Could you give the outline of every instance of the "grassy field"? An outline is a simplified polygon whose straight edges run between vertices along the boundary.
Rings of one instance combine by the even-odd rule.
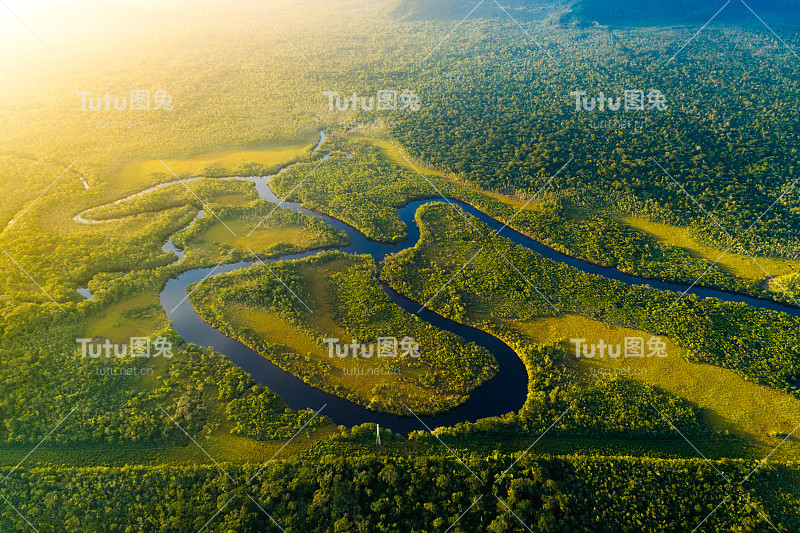
[[[225,225],[218,222],[205,231],[193,244],[197,244],[201,248],[213,248],[220,244],[227,245],[242,249],[252,248],[254,251],[265,250],[274,244],[285,243],[303,247],[313,247],[319,240],[315,232],[307,228],[294,226],[284,227],[260,227],[248,236],[257,222],[252,220],[235,219],[225,221]]]
[[[215,202],[225,205],[236,205],[242,203],[247,199],[244,194],[236,193],[231,193],[218,196],[214,198]]]
[[[125,163],[118,172],[116,179],[116,185],[125,191],[142,183],[143,179],[154,174],[169,173],[172,180],[171,172],[181,177],[190,177],[209,174],[220,175],[234,173],[239,166],[246,163],[253,163],[272,168],[281,166],[291,163],[307,152],[317,143],[312,139],[305,143],[297,143],[258,151],[252,150],[241,151],[233,150],[201,154],[191,158],[183,159],[154,160],[136,161]]]
[[[114,343],[127,343],[130,337],[139,337],[162,330],[169,323],[159,302],[158,293],[154,292],[145,292],[113,304],[87,319],[85,331],[85,337],[90,338],[101,337],[109,339]]]
[[[397,143],[383,139],[379,139],[362,135],[351,135],[350,139],[354,141],[369,142],[378,148],[385,159],[402,168],[427,175],[437,176],[456,183],[460,186],[485,195],[517,209],[524,208],[530,210],[535,210],[538,205],[538,201],[534,200],[526,205],[526,201],[509,195],[505,195],[476,188],[455,180],[452,175],[432,168],[420,163],[412,163],[404,157],[401,148]]]
[[[677,227],[632,217],[626,217],[621,220],[632,227],[654,237],[660,242],[682,248],[693,257],[707,259],[712,262],[716,261],[725,250],[714,248],[698,243],[691,238],[686,228]],[[746,255],[727,253],[718,262],[721,268],[730,274],[743,278],[754,279],[762,279],[767,277],[784,275],[800,269],[800,262],[786,259],[761,257],[755,257],[763,269]],[[768,276],[764,271],[769,272]]]
[[[627,376],[655,386],[687,400],[700,409],[703,417],[716,430],[736,435],[768,451],[774,447],[800,423],[800,400],[776,390],[750,382],[730,370],[711,365],[694,363],[685,359],[687,351],[665,338],[667,357],[633,358],[576,359],[574,351],[568,351],[564,362],[588,380],[595,379],[592,372],[624,372]],[[653,335],[632,329],[611,326],[582,316],[565,315],[512,323],[515,328],[536,342],[547,343],[560,339],[583,338],[591,344],[601,339],[608,344],[624,345],[624,337],[643,337],[646,342]],[[800,440],[794,437],[782,447],[780,455],[789,457],[800,449]],[[574,350],[574,344],[570,343],[569,350]]]
[[[342,386],[367,402],[373,399],[376,387],[380,387],[383,395],[388,390],[404,396],[416,396],[419,392],[416,387],[410,386],[394,375],[347,375],[343,371],[353,372],[353,368],[366,370],[377,367],[381,362],[373,360],[328,358],[327,346],[321,346],[304,330],[287,322],[275,313],[268,310],[251,307],[232,305],[228,310],[228,317],[236,329],[244,328],[256,333],[264,339],[279,342],[285,351],[302,355],[310,359],[311,365],[329,364],[333,367],[329,370],[318,369],[319,377],[330,386]],[[315,298],[313,307],[314,315],[312,322],[316,328],[326,332],[328,337],[341,339],[343,343],[349,342],[350,338],[348,333],[331,319],[331,309],[324,309],[328,305],[322,304]],[[403,377],[419,378],[424,374],[423,370],[410,368],[403,370]],[[326,290],[320,286],[319,291]]]

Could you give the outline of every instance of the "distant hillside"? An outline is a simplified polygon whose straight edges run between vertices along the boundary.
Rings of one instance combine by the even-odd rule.
[[[585,22],[597,22],[604,25],[622,25],[637,24],[660,25],[691,23],[705,23],[725,4],[725,0],[673,0],[662,2],[652,2],[637,0],[577,0],[569,19]],[[747,4],[763,18],[768,17],[773,21],[798,24],[796,17],[800,14],[800,0],[748,0]],[[732,0],[716,19],[723,22],[732,22],[756,20],[754,16],[740,0]]]
[[[462,19],[475,8],[480,0],[397,0],[390,14],[395,18],[407,20],[423,20]],[[540,8],[544,6],[563,5],[568,4],[570,0],[498,0],[503,7],[516,10],[527,7],[534,8]],[[485,0],[482,5],[473,12],[471,18],[490,17],[496,17],[500,11],[497,5],[493,0]]]
[[[400,0],[390,13],[393,18],[415,20],[446,19],[453,18],[460,9],[463,14],[468,13],[471,7],[467,5],[470,1],[458,0],[446,0],[442,1],[424,0]]]
[[[603,25],[664,25],[705,23],[724,5],[726,0],[677,0],[659,1],[637,0],[563,0],[554,2],[550,0],[498,0],[500,4],[519,13],[528,8],[532,11],[545,6],[559,5],[564,6],[572,5],[572,10],[561,19],[566,22],[592,23],[597,22]],[[389,10],[392,17],[405,20],[433,20],[462,19],[476,6],[479,0],[396,0]],[[757,13],[771,24],[800,24],[800,0],[747,0],[747,4]],[[715,20],[723,22],[756,21],[755,17],[740,0],[732,0]],[[471,18],[496,17],[499,9],[493,0],[487,0],[473,13]]]

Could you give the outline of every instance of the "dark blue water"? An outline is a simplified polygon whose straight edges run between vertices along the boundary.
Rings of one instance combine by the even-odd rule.
[[[213,268],[194,269],[168,281],[161,293],[160,300],[176,331],[188,342],[212,347],[251,375],[257,383],[264,385],[281,396],[292,409],[319,409],[326,404],[323,413],[337,424],[352,426],[368,422],[377,423],[403,433],[425,427],[411,415],[401,416],[378,413],[315,388],[281,369],[248,347],[224,335],[202,320],[186,299],[187,287],[211,274],[229,272],[253,266],[255,262],[241,262]],[[421,304],[410,300],[384,285],[385,290],[393,302],[405,310],[438,328],[453,333],[490,351],[501,367],[497,376],[474,391],[467,402],[445,414],[422,418],[426,425],[432,428],[518,411],[527,397],[527,372],[521,361],[511,348],[495,337],[479,330],[456,323],[426,309],[420,310]],[[744,303],[756,307],[800,316],[800,309],[769,301],[707,289],[644,279],[567,256],[517,232],[468,205],[455,201],[450,201],[495,230],[502,230],[502,236],[551,260],[594,274],[629,284],[692,294],[702,297],[714,297],[724,301]],[[442,200],[430,199],[413,202],[398,210],[399,217],[408,226],[408,238],[401,243],[388,244],[371,241],[349,225],[328,216],[308,210],[297,203],[285,202],[275,196],[268,184],[268,178],[232,178],[252,181],[261,198],[324,220],[349,236],[351,244],[337,249],[347,253],[371,255],[378,265],[388,255],[414,246],[420,237],[414,215],[420,206]],[[315,255],[317,250],[274,259],[269,261],[298,259]],[[164,248],[182,256],[170,239]]]

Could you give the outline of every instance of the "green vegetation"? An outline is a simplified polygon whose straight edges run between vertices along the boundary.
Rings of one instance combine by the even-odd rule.
[[[380,156],[379,149],[367,143],[349,143],[344,133],[332,133],[326,141],[326,150],[332,153],[332,157],[313,171],[314,179],[304,179],[317,165],[312,163],[295,166],[272,179],[271,184],[276,194],[285,199],[291,191],[295,191],[291,199],[295,201],[299,198],[305,207],[334,216],[355,227],[371,239],[396,243],[406,238],[406,228],[399,220],[394,210],[413,200],[429,197],[432,193],[425,182],[403,171]],[[353,153],[353,158],[347,158],[346,153]]]
[[[224,333],[240,340],[280,366],[310,384],[375,410],[407,414],[406,405],[421,413],[441,412],[464,402],[472,390],[493,376],[498,367],[489,353],[446,332],[440,331],[394,305],[378,283],[375,265],[368,256],[351,256],[332,251],[299,261],[277,263],[268,268],[258,266],[228,274],[215,275],[194,287],[190,300],[204,320]],[[376,345],[380,337],[410,338],[419,344],[419,358],[404,354],[400,344],[397,357],[380,357]],[[372,345],[371,349],[360,348],[359,356],[340,354],[335,345],[327,346],[323,339],[338,339],[337,344],[345,345],[354,340],[360,345]]]
[[[436,435],[460,437],[504,437],[540,434],[548,428],[556,435],[584,435],[609,437],[648,438],[670,436],[671,428],[652,406],[658,405],[660,411],[686,434],[697,435],[708,433],[710,429],[702,424],[697,410],[684,400],[660,389],[629,379],[615,377],[588,379],[565,364],[563,350],[553,346],[536,346],[514,331],[484,326],[493,333],[505,339],[520,356],[526,366],[529,375],[527,399],[521,411],[498,417],[488,417],[473,423],[461,423],[452,428],[437,428]],[[557,420],[558,424],[551,426]]]
[[[132,297],[109,305],[96,313],[89,315],[86,320],[86,325],[82,338],[106,338],[115,343],[122,344],[126,342],[132,337],[140,336],[145,332],[159,332],[168,327],[168,322],[159,302],[157,292],[144,292]]]
[[[207,262],[211,259],[218,262],[229,256],[229,261],[240,259],[252,259],[254,252],[260,259],[302,252],[308,250],[347,245],[349,240],[346,235],[320,219],[260,200],[233,206],[206,204],[213,214],[207,213],[186,230],[177,234],[172,241],[188,253],[184,261]]]
[[[252,185],[244,181],[206,178],[178,181],[173,177],[166,183],[146,189],[126,198],[82,212],[80,216],[89,221],[109,221],[149,213],[155,213],[188,205],[201,209],[206,202],[221,203],[219,199],[229,198],[234,195],[244,201],[251,201],[256,199],[257,195]]]
[[[158,294],[168,278],[190,268],[216,265],[235,244],[246,248],[238,254],[252,260],[251,247],[264,256],[347,243],[346,236],[317,219],[257,199],[253,185],[244,181],[200,179],[184,184],[169,184],[116,203],[81,212],[89,223],[74,221],[62,226],[49,226],[52,204],[44,198],[2,235],[4,249],[26,267],[24,272],[7,257],[10,268],[2,281],[10,288],[3,299],[2,392],[8,403],[3,404],[0,436],[11,461],[21,450],[15,447],[38,443],[62,418],[64,432],[51,436],[53,442],[70,443],[77,457],[106,456],[109,461],[144,460],[183,442],[184,433],[159,409],[160,405],[188,431],[202,434],[209,449],[234,445],[228,456],[251,460],[271,447],[255,446],[235,435],[261,439],[287,439],[308,420],[312,413],[293,413],[271,392],[253,387],[252,379],[219,355],[210,355],[191,347],[182,347],[159,303]],[[121,344],[139,336],[166,337],[175,347],[174,359],[135,360],[82,358],[76,338],[98,338]],[[189,252],[182,262],[173,265],[174,257],[160,250],[169,233],[187,225],[203,207],[216,213],[199,219],[174,240]],[[212,233],[221,218],[236,227],[252,227],[272,213],[252,236],[232,243]],[[75,280],[88,281],[94,297],[84,301],[72,290]],[[36,276],[50,295],[63,298],[59,305],[26,303],[50,299],[27,275]],[[331,429],[319,430],[324,418],[306,427],[307,436],[327,435]],[[90,451],[103,443],[119,445],[117,453]],[[65,278],[60,270],[68,263],[72,273]],[[243,406],[260,405],[259,415]],[[169,452],[167,456],[180,460],[183,454]],[[39,235],[40,241],[30,240],[29,235]],[[130,255],[117,253],[129,249]]]
[[[675,281],[700,285],[785,301],[798,298],[798,88],[800,37],[768,18],[783,2],[747,2],[776,29],[774,35],[738,3],[721,15],[745,14],[747,25],[673,28],[626,28],[592,25],[625,12],[634,24],[651,21],[651,5],[585,0],[573,4],[530,1],[486,2],[464,20],[475,1],[308,2],[304,1],[202,2],[188,10],[151,0],[82,5],[0,19],[4,92],[0,109],[0,496],[0,530],[67,531],[260,531],[276,528],[263,509],[287,531],[443,531],[459,518],[452,531],[691,531],[707,516],[705,531],[798,531],[797,451],[798,391],[789,385],[800,376],[800,321],[786,315],[689,297],[623,285],[545,261],[440,204],[421,210],[422,242],[379,266],[366,257],[327,252],[295,262],[261,266],[207,279],[191,297],[205,319],[313,385],[375,409],[404,415],[403,402],[426,414],[453,409],[498,370],[490,354],[401,311],[386,297],[381,280],[448,317],[482,329],[509,343],[527,367],[529,396],[521,411],[404,438],[385,428],[377,450],[374,425],[343,429],[305,409],[298,413],[223,357],[178,338],[157,298],[168,279],[194,268],[341,246],[347,237],[319,220],[258,199],[252,183],[223,176],[264,176],[297,161],[271,183],[280,196],[345,221],[376,241],[399,242],[407,234],[394,209],[423,198],[455,198],[566,254],[651,279]],[[344,367],[366,371],[375,361],[329,359],[324,336],[369,343],[382,335],[415,337],[423,357],[391,360],[399,375],[345,376]],[[626,359],[574,359],[569,337],[616,342],[628,335],[663,337],[670,356],[635,361],[647,374],[605,375],[635,364]],[[664,92],[667,111],[620,112],[615,118],[645,123],[638,128],[598,126],[609,113],[574,110],[573,90],[618,97],[628,88]],[[175,356],[144,361],[82,359],[75,338],[99,338],[122,344],[137,335],[172,340]],[[421,96],[420,112],[329,111],[325,90],[366,95],[406,87]],[[171,111],[82,110],[78,91],[129,97],[131,90],[163,91],[173,98]],[[708,464],[651,407],[656,406],[714,463]],[[706,8],[680,0],[673,7],[692,20]],[[322,129],[330,134],[320,156],[311,153]],[[161,250],[171,235],[185,258]],[[89,285],[93,298],[84,300],[74,289]],[[536,446],[499,479],[531,443]],[[767,464],[758,462],[785,439]],[[471,476],[451,450],[484,481]],[[752,264],[747,249],[769,273]]]
[[[800,319],[785,314],[712,299],[702,299],[689,295],[679,299],[677,294],[640,287],[630,286],[555,263],[497,236],[491,236],[485,227],[473,218],[469,224],[451,207],[441,204],[432,204],[421,209],[417,214],[422,236],[418,245],[391,258],[382,271],[383,278],[395,288],[419,301],[428,301],[441,286],[483,246],[485,250],[431,304],[459,321],[478,314],[521,320],[542,316],[552,316],[554,312],[581,314],[609,323],[634,328],[669,337],[691,351],[693,359],[733,369],[751,379],[789,391],[789,384],[800,372]],[[466,314],[444,310],[457,304],[470,310]],[[515,265],[519,273],[507,263]]]
[[[528,401],[551,402],[521,411],[519,420],[512,418],[508,428],[522,428],[527,411],[539,415],[546,407],[551,420],[568,406],[571,398],[591,404],[593,386],[617,387],[620,398],[636,398],[628,378],[623,385],[614,385],[615,379],[588,380],[565,380],[573,389],[562,383],[573,364],[561,369],[561,351],[544,358],[538,348],[526,348],[524,338],[544,342],[570,337],[592,338],[597,330],[597,322],[568,319],[568,330],[552,316],[578,315],[672,339],[667,348],[683,347],[662,362],[650,362],[647,366],[654,374],[639,380],[710,410],[708,422],[719,431],[730,430],[732,421],[738,426],[738,431],[756,441],[776,444],[765,432],[787,433],[793,429],[799,400],[749,384],[741,385],[742,379],[755,381],[797,396],[790,384],[800,372],[800,325],[797,318],[780,313],[754,309],[747,306],[688,296],[678,300],[678,295],[642,287],[632,287],[559,265],[495,236],[488,236],[485,227],[473,218],[468,224],[452,207],[434,203],[417,212],[422,236],[419,245],[388,258],[381,277],[396,289],[419,301],[430,301],[432,309],[455,320],[480,327],[509,340],[522,333],[524,342],[515,348],[529,367],[531,389]],[[742,408],[748,399],[755,400],[754,411],[760,405],[769,410],[744,422],[751,410],[731,415],[730,393],[738,394]],[[736,372],[688,369],[694,363],[710,363]],[[737,387],[713,400],[707,398],[707,391],[733,386]],[[596,363],[610,367],[635,364],[629,361],[612,363],[599,359]],[[636,417],[620,417],[629,422],[628,431],[636,430]],[[684,355],[689,360],[671,365],[670,360]],[[470,426],[479,429],[494,425],[488,421]],[[558,396],[546,392],[558,382]],[[643,402],[622,402],[616,409]],[[603,340],[610,342],[620,335],[616,332]],[[475,259],[455,276],[473,255]],[[532,427],[540,427],[544,420],[536,420]],[[445,290],[434,293],[452,278]],[[574,345],[560,349],[574,352]],[[579,423],[577,429],[593,427]],[[716,378],[710,384],[703,379]],[[655,402],[652,396],[645,406]]]
[[[769,288],[777,292],[783,293],[796,299],[800,294],[800,272],[794,272],[769,281]]]
[[[735,434],[770,451],[783,439],[776,436],[792,431],[800,419],[800,400],[796,397],[743,379],[733,371],[708,364],[692,362],[686,350],[665,338],[667,357],[639,358],[575,359],[575,344],[562,341],[571,338],[585,338],[588,344],[595,344],[601,339],[608,344],[623,345],[625,337],[651,338],[647,333],[628,328],[612,326],[578,315],[562,315],[511,323],[511,327],[537,343],[546,344],[561,340],[565,352],[563,362],[588,384],[596,380],[597,376],[620,375],[651,385],[676,397],[684,399],[698,411],[705,425],[721,432]],[[786,444],[787,449],[794,449],[793,441]]]
[[[746,255],[741,255],[717,248],[701,244],[687,229],[630,217],[621,219],[624,223],[656,238],[659,242],[678,247],[685,251],[695,258],[703,258],[711,262],[717,262],[726,273],[742,278],[761,279],[767,276],[778,276],[800,268],[800,263],[794,260],[766,257],[757,257],[755,261]]]
[[[173,174],[183,178],[198,176],[265,176],[276,172],[281,168],[306,156],[316,144],[316,140],[309,144],[301,144],[277,147],[269,150],[255,151],[226,151],[199,155],[188,159],[169,160],[139,161],[126,163],[117,174],[117,183],[121,185],[140,183],[143,176],[150,176],[170,180]]]
[[[418,175],[420,173],[426,176],[434,176],[456,181],[454,176],[445,171],[432,168],[421,162],[412,160],[397,143],[386,139],[355,134],[349,136],[349,140],[359,142],[367,142],[378,148],[381,156],[386,160],[397,166],[405,169]],[[527,202],[522,199],[481,189],[459,181],[458,185],[472,189],[471,190],[499,201],[517,209],[536,209],[540,203],[535,201]],[[386,133],[380,129],[372,133],[379,136]]]
[[[653,28],[616,31],[530,24],[529,34],[544,50],[520,40],[520,28],[506,28],[493,17],[466,22],[422,66],[416,89],[426,104],[418,113],[400,114],[389,127],[391,135],[416,159],[484,188],[529,197],[537,193],[567,209],[578,208],[628,215],[693,229],[708,243],[726,250],[732,242],[702,210],[706,210],[754,255],[797,258],[798,250],[796,214],[798,191],[790,187],[797,177],[798,150],[792,143],[799,130],[796,76],[800,68],[794,56],[757,31],[735,27],[709,28],[708,34],[680,50],[694,32],[693,28]],[[659,90],[668,99],[666,111],[576,111],[573,91],[585,91],[588,96],[622,97],[624,89]],[[601,120],[647,123],[639,128],[597,126]],[[787,46],[797,48],[797,32],[782,33]],[[736,6],[757,26],[753,16],[740,5]],[[545,187],[564,164],[564,170]],[[692,196],[685,194],[670,175]],[[491,50],[477,56],[474,50]]]
[[[82,357],[80,347],[74,339],[83,337],[77,327],[58,322],[46,330],[47,335],[20,335],[4,340],[0,352],[8,362],[14,354],[23,354],[0,367],[2,382],[0,392],[7,401],[3,407],[0,434],[3,443],[33,445],[39,441],[63,418],[61,430],[50,437],[54,442],[92,444],[107,443],[176,444],[183,441],[183,434],[158,406],[162,406],[189,433],[213,434],[217,425],[208,422],[212,419],[225,419],[226,405],[257,401],[273,407],[258,414],[259,419],[249,421],[233,407],[226,407],[238,430],[249,426],[263,438],[280,438],[295,425],[298,430],[309,414],[287,414],[285,404],[271,393],[253,387],[252,378],[222,356],[190,345],[178,348],[178,339],[169,329],[157,330],[164,322],[163,311],[159,309],[158,318],[132,319],[126,327],[149,325],[152,329],[135,329],[135,335],[163,335],[174,344],[173,357],[141,359],[99,358]],[[133,309],[140,315],[150,299],[137,296],[127,301],[108,307],[98,319],[90,319],[87,333],[127,343],[127,331],[110,323]],[[27,405],[29,410],[21,415],[15,413],[15,405]],[[130,373],[125,370],[134,367],[148,372]]]
[[[295,413],[276,395],[262,386],[254,385],[251,377],[240,370],[223,356],[190,346],[181,359],[177,359],[171,368],[170,376],[165,382],[165,386],[172,388],[185,386],[187,382],[195,386],[188,391],[200,393],[195,397],[180,397],[176,403],[174,418],[179,419],[186,412],[191,413],[193,407],[202,413],[206,408],[206,401],[214,401],[214,391],[219,408],[224,407],[224,411],[233,426],[231,433],[246,436],[260,440],[289,439],[302,428],[307,438],[318,428],[330,422],[323,416],[314,417],[314,411],[310,409]],[[207,424],[203,430],[213,432],[214,424]]]
[[[764,465],[742,485],[737,484],[757,465],[748,461],[667,460],[623,458],[539,457],[528,454],[515,463],[515,456],[498,454],[488,457],[465,457],[463,465],[453,457],[426,456],[401,458],[379,455],[345,458],[329,455],[314,465],[299,461],[275,462],[258,472],[260,466],[163,466],[155,467],[19,469],[9,477],[3,493],[42,532],[108,531],[121,532],[136,530],[174,532],[201,529],[212,532],[252,531],[279,525],[284,531],[441,531],[455,524],[450,531],[524,531],[524,526],[545,532],[595,531],[627,533],[689,531],[706,519],[704,531],[771,531],[764,518],[782,531],[793,531],[800,527],[795,510],[800,501],[797,482],[800,476],[796,465]],[[6,529],[27,527],[11,509],[0,516],[0,525]],[[48,496],[43,500],[29,497],[33,489]],[[729,486],[715,468],[736,483]]]
[[[554,202],[522,202],[513,196],[482,190],[457,176],[411,162],[396,145],[388,141],[356,134],[348,135],[335,131],[328,136],[326,147],[334,156],[313,171],[313,180],[307,178],[313,164],[299,165],[276,177],[272,183],[277,194],[283,197],[292,192],[292,200],[300,200],[304,206],[344,220],[372,239],[391,242],[403,240],[407,231],[394,210],[416,199],[441,197],[460,200],[501,221],[510,221],[510,227],[566,254],[643,277],[711,287],[768,298],[790,299],[779,292],[768,292],[763,279],[765,274],[751,259],[738,255],[725,256],[719,264],[714,264],[720,255],[698,254],[695,248],[710,249],[700,243],[689,247],[684,240],[666,239],[652,231],[656,223],[631,228],[630,219],[622,221],[616,216],[588,212],[584,209],[568,209]],[[794,267],[795,261],[756,257],[760,264],[778,273]],[[382,133],[373,129],[369,132],[379,137]]]

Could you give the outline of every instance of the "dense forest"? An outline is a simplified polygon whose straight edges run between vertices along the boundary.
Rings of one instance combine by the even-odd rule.
[[[545,50],[558,59],[511,39],[503,42],[489,19],[473,22],[475,32],[487,28],[481,35],[464,32],[441,48],[435,60],[426,61],[417,92],[427,104],[417,113],[401,114],[391,125],[392,133],[416,159],[432,163],[482,187],[530,197],[544,188],[541,195],[569,207],[587,207],[601,211],[621,211],[693,228],[706,240],[727,247],[741,241],[752,253],[796,257],[799,248],[796,237],[797,190],[791,186],[797,177],[797,152],[792,143],[797,134],[797,78],[800,62],[780,43],[735,27],[715,28],[705,40],[690,43],[678,60],[667,63],[679,50],[661,29],[630,30],[626,32],[573,30],[570,42],[543,41]],[[658,90],[668,98],[666,110],[618,111],[576,111],[573,90],[618,97],[631,88]],[[595,127],[601,120],[646,123],[645,127]],[[466,46],[492,51],[474,56],[461,53]],[[797,48],[796,35],[787,35],[787,46]],[[703,210],[709,212],[732,237],[728,237]],[[569,160],[561,174],[544,187]]]
[[[3,494],[42,532],[106,531],[111,532],[200,530],[214,532],[279,530],[298,533],[303,531],[350,532],[436,531],[549,532],[596,531],[628,533],[690,531],[702,524],[703,532],[757,532],[797,530],[800,526],[795,509],[799,503],[797,465],[765,465],[739,485],[757,465],[741,461],[666,460],[625,458],[537,457],[529,454],[517,460],[512,456],[496,454],[489,457],[430,457],[396,458],[378,454],[348,459],[329,454],[313,465],[303,461],[273,462],[262,470],[260,466],[162,466],[156,467],[19,469],[8,477]],[[6,529],[27,527],[22,518],[10,512],[0,515],[0,524]]]

